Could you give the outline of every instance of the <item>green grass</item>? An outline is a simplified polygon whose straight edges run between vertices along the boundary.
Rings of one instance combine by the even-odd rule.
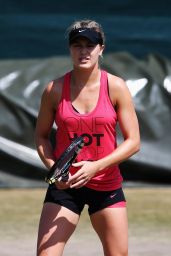
[[[128,204],[128,214],[129,220],[131,224],[140,225],[138,226],[143,225],[151,227],[157,227],[155,226],[169,228],[171,227],[171,198],[171,188],[140,188],[138,189],[125,189],[125,193],[127,198]]]
[[[26,189],[13,189],[11,190],[0,190],[0,203],[1,207],[0,216],[0,235],[2,231],[4,236],[11,237],[19,235],[23,232],[29,234],[36,231],[37,229],[40,213],[45,192],[45,190],[41,189],[32,189],[34,190]]]

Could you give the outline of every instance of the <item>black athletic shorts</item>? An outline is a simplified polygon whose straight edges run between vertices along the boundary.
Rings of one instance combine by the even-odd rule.
[[[88,206],[88,211],[90,215],[98,211],[107,207],[109,207],[120,202],[126,202],[125,197],[122,188],[117,189],[112,191],[99,191],[95,190],[85,187],[85,186],[78,189],[73,188],[63,189],[65,190],[57,189],[55,184],[51,184],[53,185],[49,185],[45,198],[44,203],[49,202],[51,202],[63,206],[80,215],[86,203]]]

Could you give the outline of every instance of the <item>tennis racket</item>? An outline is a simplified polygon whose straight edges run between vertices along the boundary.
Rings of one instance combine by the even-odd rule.
[[[56,161],[49,171],[48,172],[47,177],[46,175],[45,180],[48,184],[52,184],[56,182],[55,181],[59,179],[63,181],[67,181],[69,176],[69,168],[77,156],[80,151],[83,147],[85,143],[84,144],[84,140],[82,136],[75,138],[68,148],[66,149]]]

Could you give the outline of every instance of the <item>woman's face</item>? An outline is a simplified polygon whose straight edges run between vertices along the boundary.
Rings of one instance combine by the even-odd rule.
[[[98,65],[99,56],[102,54],[104,47],[99,44],[95,44],[91,42],[91,41],[87,39],[82,37],[81,39],[81,37],[77,39],[70,45],[70,52],[74,67],[77,68],[90,68],[96,65]]]

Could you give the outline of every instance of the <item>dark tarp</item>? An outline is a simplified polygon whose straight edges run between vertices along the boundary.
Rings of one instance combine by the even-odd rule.
[[[68,57],[67,40],[65,40],[65,29],[75,20],[85,18],[95,19],[102,24],[106,35],[106,46],[103,63],[105,69],[124,78],[132,93],[140,125],[142,142],[141,151],[136,155],[121,165],[124,177],[130,180],[139,180],[167,182],[171,182],[171,150],[170,146],[171,116],[170,110],[171,76],[170,64],[171,54],[171,35],[170,31],[171,25],[171,1],[146,1],[127,0],[121,1],[105,0],[86,0],[74,1],[38,0],[34,1],[8,0],[0,2],[0,109],[0,186],[44,186],[43,177],[45,170],[36,153],[33,138],[36,117],[39,106],[41,94],[45,85],[52,79],[61,75],[71,67]]]
[[[171,182],[171,138],[170,134],[171,128],[171,78],[170,74],[171,70],[171,65],[170,61],[158,55],[150,55],[142,60],[137,60],[131,55],[124,53],[117,53],[113,54],[105,54],[102,67],[112,73],[120,76],[125,79],[133,97],[140,125],[142,145],[141,151],[123,164],[121,166],[124,177],[129,180],[141,180],[167,182]],[[0,107],[1,111],[0,120],[0,145],[1,169],[3,174],[10,174],[29,178],[29,180],[38,181],[42,180],[44,175],[45,170],[35,150],[34,141],[34,134],[35,122],[40,102],[40,98],[45,85],[52,79],[61,75],[71,68],[70,59],[66,57],[49,58],[30,60],[0,61]],[[118,140],[121,141],[121,136],[118,134]],[[53,141],[53,132],[52,134],[52,143]]]

